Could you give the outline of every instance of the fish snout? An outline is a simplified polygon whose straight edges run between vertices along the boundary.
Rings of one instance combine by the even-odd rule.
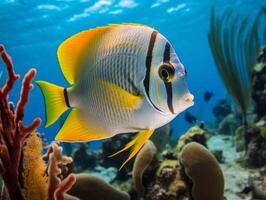
[[[185,105],[189,106],[193,106],[194,104],[194,95],[190,94],[192,93],[186,93],[188,94],[184,95],[183,99],[185,100],[183,100]]]

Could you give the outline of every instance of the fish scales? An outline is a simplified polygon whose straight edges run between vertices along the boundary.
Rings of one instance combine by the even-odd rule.
[[[193,105],[193,95],[189,93],[185,81],[186,72],[169,41],[161,34],[157,31],[147,26],[132,24],[124,24],[120,25],[111,25],[104,27],[99,27],[76,34],[63,42],[58,49],[58,56],[60,65],[63,73],[67,80],[73,87],[65,88],[42,81],[38,82],[44,94],[46,103],[47,119],[46,126],[53,124],[69,107],[73,108],[60,130],[56,136],[56,140],[73,142],[74,141],[88,141],[107,138],[117,134],[139,131],[135,139],[130,142],[123,148],[114,155],[122,152],[132,147],[130,155],[123,165],[133,158],[156,129],[166,124],[176,117],[182,111]],[[66,101],[70,103],[65,105]]]

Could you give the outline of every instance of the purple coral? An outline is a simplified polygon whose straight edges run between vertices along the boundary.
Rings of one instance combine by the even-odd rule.
[[[19,178],[22,169],[21,165],[22,153],[22,148],[25,142],[25,138],[39,126],[41,121],[39,118],[35,118],[31,124],[27,127],[23,124],[23,120],[25,107],[28,101],[29,92],[33,87],[31,83],[36,74],[36,70],[34,69],[29,70],[23,79],[21,88],[20,97],[15,110],[9,103],[9,94],[12,89],[15,82],[19,79],[19,75],[15,74],[13,65],[12,61],[10,57],[5,50],[3,45],[0,44],[0,54],[2,59],[6,66],[8,74],[8,78],[5,84],[0,91],[0,174],[4,181],[5,186],[8,192],[10,199],[23,200],[25,199],[21,189],[22,182]]]

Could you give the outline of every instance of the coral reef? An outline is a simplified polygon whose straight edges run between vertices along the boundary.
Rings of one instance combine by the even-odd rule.
[[[252,78],[252,97],[255,103],[255,112],[258,116],[260,118],[264,116],[266,116],[266,72],[266,46],[264,46],[260,52],[257,58],[257,63],[253,69]]]
[[[190,197],[191,199],[204,200],[208,199],[209,200],[223,200],[224,186],[224,179],[223,174],[215,157],[203,146],[197,143],[193,142],[186,145],[182,151],[180,155],[180,162],[182,166],[181,170],[183,171],[182,175],[185,176],[186,184],[188,185]]]
[[[136,157],[133,167],[132,175],[135,188],[140,198],[141,197],[144,195],[145,189],[142,182],[142,178],[143,174],[145,171],[149,166],[153,160],[156,154],[156,148],[154,144],[150,141],[148,140],[140,151]]]
[[[78,173],[84,171],[84,170],[93,169],[97,164],[97,157],[96,153],[90,150],[88,150],[88,147],[86,143],[80,143],[79,145],[78,143],[78,148],[74,150],[73,155],[73,157],[74,171]]]
[[[47,167],[48,183],[48,194],[46,199],[49,200],[54,200],[52,199],[59,200],[63,200],[64,198],[63,196],[65,192],[67,192],[72,186],[76,181],[76,177],[73,173],[64,178],[64,179],[59,177],[61,174],[61,168],[66,165],[72,162],[72,158],[66,156],[62,156],[62,147],[59,147],[56,143],[52,143],[45,156],[44,155],[44,160],[48,161]]]
[[[42,157],[42,142],[40,137],[38,137],[35,131],[41,122],[39,118],[35,118],[31,124],[26,127],[23,122],[25,107],[28,101],[29,92],[32,88],[31,82],[36,73],[36,70],[32,69],[26,74],[23,80],[20,94],[20,98],[15,109],[14,105],[9,103],[9,94],[12,89],[14,84],[18,80],[19,75],[15,74],[13,65],[11,59],[4,49],[3,45],[0,45],[0,54],[6,66],[8,73],[8,78],[5,85],[0,89],[0,172],[4,185],[3,193],[1,195],[1,199],[12,200],[24,200],[28,199],[41,200],[64,200],[64,192],[68,191],[75,182],[75,174],[70,174],[60,178],[62,169],[67,163],[72,162],[71,158],[66,157],[61,155],[62,149],[57,144],[53,143],[47,152],[46,156]]]
[[[208,134],[205,130],[196,125],[196,126],[191,127],[186,133],[179,138],[176,148],[177,152],[180,152],[186,144],[190,143],[191,142],[196,142],[201,144],[205,146],[206,147],[207,136]]]
[[[0,150],[0,174],[4,181],[4,184],[11,200],[14,199],[25,199],[25,198],[21,189],[22,187],[22,180],[19,178],[22,173],[22,168],[21,164],[22,158],[22,148],[25,142],[26,137],[37,128],[40,124],[40,120],[41,119],[37,118],[26,128],[22,121],[23,120],[25,107],[27,103],[29,93],[32,88],[31,82],[34,77],[36,73],[36,70],[32,69],[25,75],[22,85],[21,89],[20,98],[15,109],[9,105],[9,94],[12,89],[14,84],[18,79],[19,75],[15,74],[11,58],[9,56],[6,52],[3,45],[0,45],[0,54],[3,60],[6,65],[8,73],[8,79],[5,85],[1,88],[0,93],[0,135],[1,139]]]
[[[83,200],[87,199],[100,200],[129,200],[130,198],[128,194],[124,192],[118,190],[111,185],[105,182],[101,179],[97,177],[87,174],[78,174],[76,183],[73,186],[69,191],[68,194]]]
[[[47,167],[43,161],[42,154],[42,141],[40,137],[38,136],[36,132],[34,132],[30,134],[30,135],[26,140],[23,150],[24,154],[23,167],[24,167],[23,174],[23,179],[24,191],[25,199],[30,199],[43,200],[47,197],[48,189],[48,178],[46,174],[45,173]]]
[[[101,151],[100,156],[101,158],[100,165],[104,167],[114,167],[118,169],[120,167],[124,160],[126,160],[128,156],[127,153],[118,154],[117,156],[110,158],[110,154],[111,155],[117,152],[121,149],[121,146],[124,146],[133,139],[135,135],[131,133],[127,133],[129,134],[123,134],[117,135],[111,138],[104,140],[102,143]],[[132,169],[133,165],[133,160],[130,160],[128,164],[119,171],[117,175],[117,179],[124,180],[129,178],[128,174],[131,169]]]
[[[195,142],[190,142],[185,144],[180,153],[179,159],[173,156],[169,159],[160,156],[155,154],[154,147],[150,140],[143,148],[135,160],[133,174],[133,181],[136,189],[139,196],[146,200],[177,200],[200,199],[216,200],[223,199],[224,180],[222,172],[217,161],[211,153],[202,145]],[[208,191],[212,189],[212,193]],[[139,199],[134,197],[131,199]],[[161,159],[157,158],[161,157]]]
[[[250,126],[246,133],[248,140],[248,146],[247,151],[245,155],[246,163],[249,167],[261,167],[265,165],[266,165],[266,141],[264,137],[262,136],[261,131],[264,130],[257,126],[261,124],[256,125],[251,127]]]

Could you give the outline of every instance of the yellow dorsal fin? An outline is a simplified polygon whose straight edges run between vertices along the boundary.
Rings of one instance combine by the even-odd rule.
[[[72,84],[76,83],[76,79],[84,58],[87,56],[87,50],[91,48],[93,48],[93,46],[97,40],[98,39],[102,36],[105,31],[109,30],[115,26],[118,26],[116,25],[111,25],[109,26],[99,27],[92,29],[80,32],[70,37],[61,43],[58,49],[57,53],[60,66],[63,73],[65,77],[70,84]]]
[[[138,135],[124,147],[124,148],[109,157],[112,157],[120,153],[125,151],[131,147],[133,146],[133,147],[129,156],[125,162],[123,163],[119,169],[120,171],[124,166],[124,165],[136,155],[148,139],[150,138],[154,131],[154,129],[146,129],[148,130],[144,130],[138,133]]]
[[[101,84],[102,92],[107,92],[109,95],[108,102],[114,108],[119,108],[134,109],[138,108],[140,104],[143,97],[141,95],[137,96],[134,95],[130,93],[129,92],[113,83],[109,82],[110,81],[99,80],[99,84]]]
[[[66,120],[57,135],[55,139],[61,141],[72,141],[70,142],[77,141],[86,141],[97,140],[107,138],[112,136],[111,134],[105,133],[101,133],[97,131],[97,128],[94,128],[92,124],[88,125],[84,123],[82,118],[78,109],[72,109]]]

